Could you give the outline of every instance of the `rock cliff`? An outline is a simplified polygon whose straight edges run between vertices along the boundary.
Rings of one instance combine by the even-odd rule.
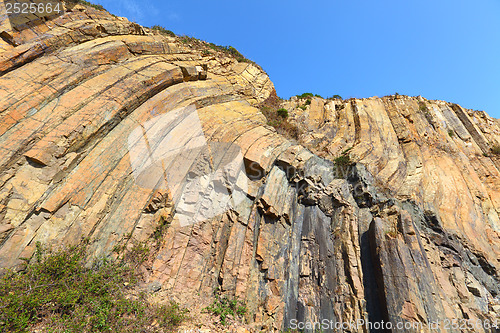
[[[364,322],[423,323],[423,328],[391,329],[395,332],[495,332],[484,323],[500,320],[500,157],[490,150],[500,144],[500,122],[483,112],[464,109],[456,104],[400,95],[345,100],[314,97],[279,100],[266,73],[258,66],[202,42],[167,36],[93,8],[72,4],[59,16],[36,20],[14,27],[3,13],[1,25],[0,68],[0,267],[21,269],[39,242],[56,246],[74,244],[88,237],[92,255],[116,257],[116,246],[131,247],[134,242],[151,243],[153,254],[143,268],[148,284],[155,285],[159,299],[176,299],[187,307],[200,309],[210,303],[214,290],[246,302],[249,330],[283,331],[295,322],[313,323],[326,319],[337,323]],[[203,196],[187,189],[185,179],[206,175],[240,156],[244,177],[242,184],[237,171],[232,185],[225,179],[205,186]],[[298,129],[296,140],[278,133],[258,107],[270,102],[288,110],[287,121]],[[193,133],[201,133],[204,142],[185,153],[156,156],[150,149],[184,136],[191,142],[197,138]],[[174,190],[171,185],[177,175],[167,175],[161,159],[169,162],[170,170],[190,169]],[[200,202],[201,217],[192,224],[184,220],[190,205]],[[445,320],[469,319],[480,326],[443,328]],[[181,110],[189,121],[171,129],[171,110]],[[213,209],[229,196],[232,201],[219,210]],[[206,165],[190,165],[194,160],[206,161]],[[370,331],[366,325],[350,331]],[[437,331],[428,326],[441,320]]]

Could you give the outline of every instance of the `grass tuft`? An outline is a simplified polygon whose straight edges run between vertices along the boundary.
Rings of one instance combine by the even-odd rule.
[[[229,315],[234,318],[243,317],[247,311],[246,306],[235,298],[231,299],[224,296],[219,295],[216,290],[215,299],[211,305],[206,308],[208,312],[214,315],[219,316],[221,324],[226,326]]]
[[[155,25],[150,28],[153,30],[155,30],[159,32],[160,34],[172,37],[176,37],[176,34],[170,30],[168,30],[163,27],[158,25]]]
[[[295,95],[299,98],[311,98],[315,95],[311,93],[304,93],[300,95]]]
[[[284,108],[281,108],[276,111],[279,116],[283,118],[287,118],[288,116],[288,110]]]
[[[351,170],[351,168],[354,163],[351,159],[349,153],[352,149],[352,147],[345,150],[338,156],[333,160],[335,168],[334,172],[336,176],[336,178],[347,178],[348,175]]]
[[[80,4],[92,7],[93,8],[102,11],[106,11],[106,10],[102,5],[96,4],[83,0],[67,0],[68,2],[76,4]]]

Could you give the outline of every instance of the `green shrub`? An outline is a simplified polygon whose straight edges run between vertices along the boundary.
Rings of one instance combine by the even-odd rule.
[[[150,251],[149,247],[145,244],[140,242],[135,242],[130,250],[125,255],[125,259],[137,267],[144,262],[148,258]]]
[[[434,121],[430,111],[429,110],[427,106],[424,102],[419,102],[419,110],[422,111],[428,123],[432,125],[434,128]]]
[[[220,296],[216,291],[215,299],[211,305],[205,309],[210,313],[219,316],[222,325],[227,325],[227,320],[228,314],[235,318],[244,316],[247,310],[244,304],[239,301],[235,298],[234,299],[230,299],[225,296]]]
[[[448,129],[448,135],[453,138],[455,134],[455,132],[454,131],[450,129],[449,131]]]
[[[306,105],[302,105],[298,107],[304,111],[307,109]]]
[[[350,169],[354,163],[351,159],[349,153],[351,149],[352,151],[352,147],[345,150],[338,156],[333,160],[335,168],[334,172],[337,179],[338,178],[345,178],[348,176]]]
[[[161,246],[160,242],[168,228],[169,228],[173,219],[173,214],[169,214],[171,215],[161,215],[159,219],[158,223],[153,234],[153,238],[155,239],[157,247]]]
[[[276,128],[280,126],[281,122],[282,121],[274,120],[268,120],[267,123],[268,125]]]
[[[197,45],[202,42],[194,37],[189,36],[185,35],[181,35],[183,36],[180,36],[180,41],[183,43],[188,44],[192,44]]]
[[[287,118],[288,116],[288,110],[284,108],[281,108],[277,110],[277,114],[281,117],[283,118]]]
[[[335,99],[343,100],[341,99],[343,98],[339,95],[334,95],[330,98]]]
[[[305,105],[310,105],[311,104],[311,100],[309,99],[307,99],[305,103]]]
[[[299,98],[310,98],[314,96],[312,93],[304,93],[300,95],[295,95]]]
[[[0,277],[0,332],[32,332],[35,325],[42,326],[44,331],[69,332],[141,332],[156,320],[161,326],[153,331],[172,330],[185,318],[187,312],[174,303],[158,306],[147,302],[145,295],[132,298],[128,296],[138,282],[139,277],[132,267],[124,262],[113,262],[104,259],[98,260],[88,267],[86,243],[56,251],[46,250],[37,242],[37,249],[32,259],[26,259],[27,265],[23,272],[9,271]]]
[[[495,145],[494,146],[490,148],[491,153],[495,155],[500,155],[500,145],[497,144]]]
[[[150,28],[157,31],[161,34],[166,35],[172,37],[176,37],[176,34],[173,32],[164,28],[164,27],[157,25],[155,25]]]

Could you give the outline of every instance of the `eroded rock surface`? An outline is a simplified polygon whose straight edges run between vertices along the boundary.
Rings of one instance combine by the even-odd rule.
[[[214,290],[242,299],[248,306],[247,321],[254,330],[282,331],[294,320],[313,323],[325,319],[343,323],[361,321],[423,323],[456,319],[499,321],[500,242],[500,159],[489,150],[500,143],[500,122],[481,112],[466,110],[455,104],[403,96],[340,101],[315,98],[303,110],[304,100],[283,101],[291,122],[301,129],[299,142],[288,140],[271,128],[257,106],[273,93],[273,85],[261,68],[215,51],[206,52],[183,43],[179,38],[160,36],[125,19],[79,5],[62,15],[16,31],[3,16],[0,48],[0,267],[22,269],[23,259],[32,256],[36,242],[65,246],[89,237],[93,256],[113,256],[116,245],[151,242],[163,228],[152,259],[144,268],[148,283],[164,296],[174,298],[189,308],[209,305]],[[131,157],[129,138],[155,129],[147,123],[173,110],[194,105],[206,141],[238,148],[221,149],[209,144],[185,154],[207,161],[193,167],[196,177],[212,173],[241,153],[246,179],[230,175],[216,184],[232,193],[231,205],[191,224],[181,223],[182,208],[167,186],[143,185],[165,183],[160,162],[137,178]],[[340,173],[334,159],[347,148],[354,163]],[[220,193],[215,186],[204,198],[203,210],[220,204]],[[192,167],[182,163],[193,157],[177,157],[179,171]],[[196,194],[181,199],[188,204],[197,203]],[[475,328],[450,331],[495,331]],[[353,331],[367,331],[366,326]]]

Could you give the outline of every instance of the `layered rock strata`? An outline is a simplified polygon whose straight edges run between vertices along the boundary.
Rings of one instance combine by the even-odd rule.
[[[159,35],[134,23],[88,7],[73,5],[62,15],[13,29],[3,14],[0,49],[0,267],[22,269],[24,260],[33,254],[37,242],[57,246],[74,244],[88,237],[93,257],[112,256],[117,245],[133,246],[134,242],[148,243],[159,237],[152,259],[143,266],[147,282],[160,288],[162,294],[193,308],[209,305],[215,289],[247,304],[246,320],[252,330],[282,331],[296,322],[312,323],[326,320],[338,323],[365,322],[421,323],[423,328],[392,330],[396,332],[431,332],[430,324],[441,320],[439,331],[494,332],[486,323],[499,320],[500,242],[500,159],[489,150],[500,143],[500,123],[483,112],[467,110],[455,104],[404,96],[346,100],[298,99],[281,102],[289,111],[289,121],[301,129],[298,142],[279,135],[257,108],[275,89],[262,69],[222,53],[185,44],[178,38]],[[150,122],[175,110],[193,106],[206,142],[225,144],[233,148],[197,150],[193,159],[207,162],[191,170],[186,177],[207,175],[241,154],[245,186],[238,179],[229,187],[226,178],[217,184],[231,193],[244,193],[227,207],[193,223],[181,223],[182,209],[169,186],[146,186],[137,178],[130,142],[133,133],[155,129]],[[482,327],[444,329],[445,319],[480,321]],[[149,185],[163,183],[163,169],[142,173]],[[212,187],[203,197],[205,210],[220,203]],[[352,164],[337,164],[334,159],[348,148]],[[181,170],[186,158],[173,158]],[[160,147],[166,133],[158,131]],[[350,331],[369,331],[368,325]],[[187,124],[180,133],[193,132]],[[144,146],[152,145],[145,133]]]

